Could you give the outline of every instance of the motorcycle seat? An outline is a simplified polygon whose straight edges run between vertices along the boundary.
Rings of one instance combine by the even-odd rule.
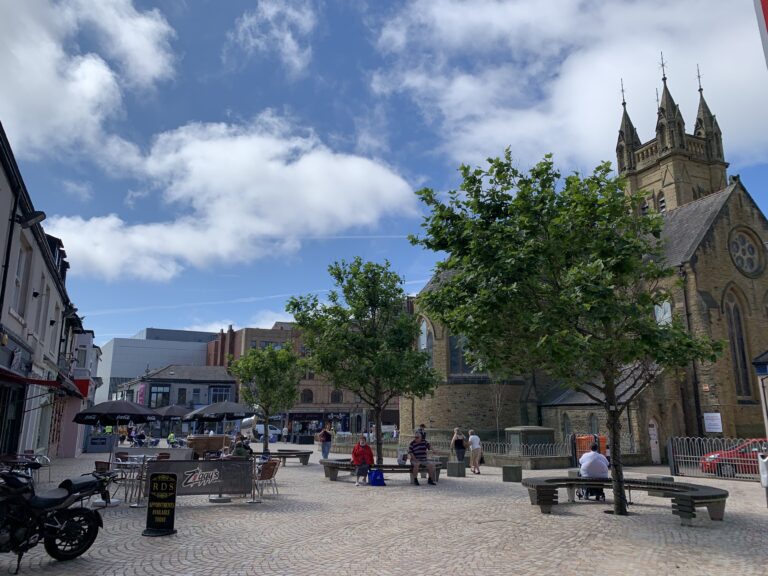
[[[41,493],[37,494],[29,500],[29,505],[33,508],[47,508],[56,506],[62,503],[70,496],[70,492],[62,488],[57,488]]]
[[[70,493],[88,492],[89,491],[93,492],[98,490],[100,481],[90,474],[86,474],[79,477],[66,479],[59,484],[59,488],[66,490]]]

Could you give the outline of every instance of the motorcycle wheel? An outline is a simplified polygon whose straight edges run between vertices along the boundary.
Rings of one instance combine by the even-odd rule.
[[[54,515],[62,526],[54,533],[44,537],[44,546],[46,551],[53,559],[64,561],[73,559],[81,555],[90,548],[98,534],[99,523],[90,510],[79,508],[70,508],[58,512]]]

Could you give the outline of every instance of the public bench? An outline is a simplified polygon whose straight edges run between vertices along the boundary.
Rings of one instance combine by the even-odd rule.
[[[322,459],[318,462],[324,466],[325,477],[332,481],[337,481],[339,471],[346,471],[355,472],[356,466],[351,463],[351,459]],[[380,466],[376,464],[370,468],[381,470],[384,474],[399,473],[411,473],[412,468],[410,464],[400,465],[402,464],[384,464]],[[434,466],[434,481],[438,483],[442,464],[440,461],[430,461]],[[420,470],[425,471],[424,466]]]
[[[220,451],[230,446],[232,440],[231,436],[225,435],[191,435],[186,438],[187,447],[193,451],[193,458],[196,459],[202,458],[206,453],[211,452]]]
[[[726,490],[707,486],[684,483],[672,483],[630,478],[624,478],[624,485],[626,490],[644,490],[656,496],[670,498],[672,502],[672,513],[680,517],[682,525],[690,526],[692,519],[696,517],[695,508],[706,507],[711,521],[723,521],[726,501],[729,494]],[[528,490],[531,504],[539,506],[542,513],[549,514],[553,505],[558,504],[558,488],[566,488],[569,493],[569,501],[573,501],[573,493],[576,488],[613,488],[611,479],[572,477],[562,478],[541,477],[524,479],[522,483]]]
[[[302,465],[308,465],[310,457],[314,451],[309,450],[305,451],[301,450],[279,449],[277,451],[269,452],[268,456],[272,458],[281,459],[282,461],[282,465],[285,466],[288,458],[294,459],[298,459]],[[256,456],[264,454],[256,452]]]

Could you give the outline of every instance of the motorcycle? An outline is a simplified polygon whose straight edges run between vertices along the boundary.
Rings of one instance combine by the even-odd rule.
[[[42,540],[46,552],[56,560],[64,561],[74,559],[87,551],[96,539],[99,528],[103,527],[103,521],[98,511],[83,506],[93,495],[99,495],[107,505],[110,499],[109,486],[116,478],[116,472],[94,472],[65,480],[57,488],[36,494],[32,476],[19,470],[0,470],[0,553],[17,553],[16,575],[18,574],[22,558],[25,552],[35,546]],[[27,468],[38,469],[39,464],[32,461]]]

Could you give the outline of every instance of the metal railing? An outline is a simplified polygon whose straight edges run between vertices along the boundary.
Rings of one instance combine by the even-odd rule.
[[[571,443],[565,442],[538,444],[513,444],[505,442],[494,442],[484,441],[482,444],[483,451],[487,454],[534,457],[542,457],[571,456]],[[447,453],[451,451],[450,441],[446,440],[429,440],[430,444],[435,451]]]
[[[679,476],[702,477],[717,477],[755,481],[759,480],[758,453],[768,451],[768,441],[756,439],[713,438],[693,437],[674,437],[668,441],[668,455],[671,474]]]

